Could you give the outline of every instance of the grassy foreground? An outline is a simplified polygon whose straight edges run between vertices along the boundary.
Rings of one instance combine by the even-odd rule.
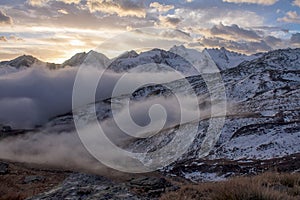
[[[261,175],[250,177],[238,177],[230,179],[227,181],[212,183],[205,183],[186,185],[183,186],[177,191],[165,194],[161,198],[161,200],[179,199],[182,200],[248,200],[300,200],[300,173],[288,174],[270,173],[266,173]]]

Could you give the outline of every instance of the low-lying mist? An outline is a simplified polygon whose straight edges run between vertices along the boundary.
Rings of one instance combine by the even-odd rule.
[[[32,128],[37,125],[43,125],[49,121],[49,119],[68,112],[72,111],[72,95],[74,83],[77,76],[78,68],[66,68],[53,71],[37,66],[28,69],[0,77],[0,124],[6,124],[10,125],[14,128]],[[197,122],[201,119],[205,119],[209,118],[213,115],[218,115],[218,110],[222,111],[223,107],[218,108],[218,105],[213,105],[215,113],[211,113],[211,107],[205,108],[198,113],[198,105],[207,100],[203,97],[196,97],[183,96],[181,103],[174,94],[169,97],[156,96],[138,101],[130,101],[129,107],[130,113],[125,109],[118,110],[115,114],[114,118],[109,118],[100,122],[101,127],[110,139],[112,141],[121,146],[133,138],[129,136],[148,137],[157,133],[157,130],[172,128],[181,123]],[[99,172],[107,168],[102,165],[90,155],[83,145],[76,131],[64,132],[56,132],[50,127],[43,128],[38,132],[6,138],[0,140],[0,158],[21,162],[26,162],[70,169],[82,169],[94,172]],[[131,89],[137,86],[141,87],[145,85],[157,83],[164,83],[183,78],[178,73],[169,71],[159,72],[129,72],[126,75],[109,71],[104,72],[94,67],[84,66],[81,76],[79,77],[84,88],[88,89],[91,82],[98,82],[99,76],[103,75],[96,88],[95,97],[93,100],[85,96],[85,90],[80,93],[80,104],[76,106],[80,109],[90,103],[112,97],[117,82],[122,78],[121,90],[116,94],[120,95],[133,93]],[[100,140],[99,151],[105,151],[105,156],[118,161],[117,155],[113,154],[102,145]],[[88,135],[88,140],[94,145],[95,135]],[[91,129],[95,126],[90,124],[84,129],[89,133]],[[137,128],[130,123],[129,118],[139,127]]]
[[[4,76],[0,76],[0,124],[10,125],[14,128],[32,128],[37,125],[44,125],[49,119],[68,112],[72,111],[72,91],[78,68],[68,68],[56,70],[49,70],[43,67],[36,66],[29,69],[14,73],[9,74]],[[94,100],[85,97],[84,91],[82,91],[82,100],[78,106],[83,106],[94,101],[110,98],[115,85],[122,75],[111,71],[104,72],[94,67],[84,66],[83,72],[81,76],[81,84],[85,84],[89,88],[89,83],[98,81],[100,75],[103,74],[97,88],[96,94]],[[171,81],[178,78],[178,74],[171,72],[153,73],[155,72],[139,72],[137,73],[133,72],[122,81],[122,88],[124,88],[124,94],[126,94],[128,89],[133,85],[145,83],[145,80],[157,81],[162,83]]]

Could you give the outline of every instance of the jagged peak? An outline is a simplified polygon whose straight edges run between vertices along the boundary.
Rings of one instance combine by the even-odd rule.
[[[170,51],[174,49],[183,49],[183,50],[187,49],[184,45],[180,44],[182,45],[174,45],[174,46],[170,48]]]
[[[136,51],[132,50],[131,51],[127,51],[123,53],[119,56],[116,58],[118,59],[133,58],[138,56],[139,55]]]
[[[7,65],[18,68],[21,67],[30,67],[32,65],[36,63],[43,63],[43,62],[36,58],[30,55],[25,55],[25,54],[23,55],[18,57],[10,61],[8,61],[2,62],[6,65]]]
[[[101,56],[101,57],[109,60],[109,59],[106,55],[93,50],[91,50],[87,53],[86,53],[89,57],[90,55],[93,56]]]

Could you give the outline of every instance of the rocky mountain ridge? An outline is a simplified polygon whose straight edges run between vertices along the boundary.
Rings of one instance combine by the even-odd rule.
[[[215,146],[210,153],[204,160],[218,160],[223,159],[235,161],[242,160],[265,160],[290,156],[300,152],[300,104],[299,100],[300,88],[300,56],[300,49],[286,49],[273,51],[265,54],[261,57],[250,61],[246,61],[235,67],[220,72],[225,85],[227,101],[227,109],[225,123],[220,136]],[[185,94],[194,92],[200,97],[204,107],[211,107],[211,98],[204,80],[201,75],[196,76],[190,76],[185,79],[193,86],[189,89],[183,87],[182,80],[178,80],[165,84],[148,86],[141,88],[134,93],[129,95],[132,101],[144,101],[151,98],[159,98],[161,95],[167,98],[173,94],[164,88],[172,88],[172,90]],[[197,135],[189,149],[177,162],[162,171],[172,171],[173,167],[177,166],[178,162],[185,166],[184,170],[190,171],[188,166],[200,158],[201,145],[209,127],[209,118],[199,119],[199,127]],[[172,140],[177,130],[176,126],[175,128],[164,130],[152,137],[145,139],[137,139],[132,141],[127,147],[128,150],[140,152],[150,152],[166,144]],[[119,102],[118,98],[96,102],[96,112],[98,120],[101,121],[111,118],[111,102]],[[55,119],[47,125],[57,129],[61,128],[72,127],[73,115],[67,115]],[[76,118],[87,124],[95,120],[92,116],[92,109],[88,106],[74,112]],[[223,97],[218,96],[213,97],[214,101],[223,101]],[[213,175],[215,178],[219,177],[218,173]],[[183,170],[181,174],[184,174],[189,177]],[[214,88],[218,88],[217,84]]]
[[[192,54],[199,56],[204,60],[206,56],[210,57],[217,65],[220,70],[225,70],[236,66],[242,62],[251,60],[264,54],[251,55],[251,56],[229,51],[224,48],[218,49],[205,49],[201,52],[196,50],[188,49],[182,45],[172,47],[169,51],[157,49],[152,50],[138,54],[136,51],[130,51],[126,52],[112,59],[110,59],[103,54],[92,50],[86,53],[87,52],[78,53],[73,56],[61,64],[44,62],[30,55],[23,55],[9,61],[4,61],[0,62],[0,70],[1,74],[6,74],[19,71],[34,66],[43,66],[50,69],[60,69],[68,66],[73,67],[78,67],[83,64],[86,65],[91,65],[100,68],[108,68],[118,72],[127,71],[125,70],[131,69],[138,65],[142,65],[151,62],[161,64],[165,64],[171,66],[176,70],[182,71],[191,75],[196,72],[191,71],[185,68],[189,65],[177,55],[177,53],[189,51],[190,56]]]
[[[201,152],[202,144],[207,133],[210,121],[210,114],[197,120],[198,129],[196,137],[186,153],[174,163],[160,171],[180,176],[196,181],[207,178],[214,180],[218,180],[238,174],[235,170],[226,170],[226,174],[219,170],[200,170],[205,166],[215,160],[237,163],[241,162],[246,163],[256,160],[263,162],[268,160],[286,158],[293,159],[294,155],[298,155],[300,151],[300,105],[299,101],[300,79],[300,49],[286,49],[272,51],[264,54],[259,57],[249,61],[244,61],[238,65],[220,72],[225,89],[226,99],[222,96],[212,96],[213,91],[222,86],[217,84],[209,91],[203,75],[196,75],[166,83],[141,87],[132,94],[96,102],[96,120],[93,116],[93,105],[87,105],[74,111],[51,120],[44,128],[48,131],[59,133],[74,130],[73,119],[79,120],[84,124],[90,124],[97,120],[101,122],[112,118],[111,103],[114,102],[119,108],[118,112],[123,111],[122,99],[128,98],[137,103],[161,97],[168,98],[173,95],[166,87],[183,95],[193,93],[198,96],[201,109],[210,110],[215,102],[227,101],[227,106],[225,122],[220,135],[209,155],[203,158]],[[176,64],[184,64],[188,70],[195,61],[188,62],[176,54],[195,56],[197,52],[181,47],[171,49],[175,53],[154,49],[144,59],[144,54],[139,54],[132,52],[123,55],[112,62],[111,67],[126,66],[121,70],[130,71],[139,64],[150,63],[169,65]],[[164,130],[149,138],[132,140],[126,145],[125,149],[136,152],[151,152],[169,143],[179,129],[175,126]],[[192,87],[186,88],[183,81],[188,81]],[[168,62],[168,58],[175,58],[176,62]],[[209,71],[208,76],[213,76],[215,72]],[[249,170],[255,170],[255,166],[250,165]],[[183,131],[189,131],[188,123]],[[138,158],[142,162],[146,162],[142,158]],[[169,66],[174,69],[179,69],[174,66]],[[300,170],[295,167],[293,171]],[[180,71],[183,73],[188,71]]]

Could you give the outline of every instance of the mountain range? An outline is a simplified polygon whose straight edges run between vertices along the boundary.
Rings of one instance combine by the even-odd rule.
[[[43,66],[52,70],[68,67],[77,67],[83,64],[86,65],[91,65],[102,68],[109,66],[108,68],[118,72],[125,71],[133,68],[137,65],[140,65],[148,63],[157,63],[169,65],[191,75],[194,73],[189,71],[186,68],[189,64],[176,54],[180,52],[189,50],[182,45],[180,46],[174,46],[168,51],[157,49],[152,50],[138,54],[137,52],[133,51],[126,52],[116,58],[110,59],[103,54],[92,50],[88,52],[77,53],[69,59],[60,64],[44,62],[30,55],[23,55],[9,61],[4,61],[0,62],[0,75],[19,71],[34,66]],[[214,61],[220,70],[225,70],[236,66],[244,61],[248,61],[263,55],[263,53],[252,55],[247,55],[230,51],[224,48],[219,49],[205,49],[201,52],[194,50],[198,56],[206,57],[207,56]],[[174,66],[179,63],[184,66]]]
[[[219,180],[238,174],[248,174],[254,171],[262,170],[257,163],[270,163],[272,159],[280,159],[284,160],[299,159],[300,153],[300,55],[300,49],[291,49],[277,50],[266,53],[248,56],[222,50],[204,50],[211,52],[213,58],[221,70],[221,75],[225,85],[225,89],[228,105],[224,127],[222,129],[220,137],[211,151],[204,159],[200,157],[202,144],[209,125],[209,119],[199,119],[199,127],[197,135],[193,143],[185,154],[174,163],[166,168],[162,169],[163,172],[185,177],[193,181],[210,180]],[[167,97],[172,94],[164,88],[170,88],[175,91],[187,94],[194,92],[205,102],[210,102],[212,97],[208,94],[208,90],[204,80],[200,75],[186,77],[193,87],[189,90],[183,87],[182,80],[177,80],[160,85],[146,86],[133,93],[130,98],[134,101],[141,102],[152,98]],[[158,63],[168,63],[168,58],[173,58],[174,54],[161,50],[153,49],[149,54],[148,60],[144,58],[144,54],[139,55],[134,53],[112,62],[111,69],[122,71],[130,70],[140,63],[156,61]],[[132,151],[143,151],[150,152],[169,143],[178,129],[174,128],[164,130],[152,137],[145,139],[138,139],[131,141],[127,148]],[[47,124],[47,128],[64,131],[72,129],[74,116],[89,125],[93,120],[91,104],[72,112],[75,115],[69,114],[55,118]],[[118,98],[127,98],[125,96],[102,101],[96,103],[97,119],[102,121],[112,117],[110,104],[115,101],[119,102]],[[175,58],[173,67],[184,66],[188,69],[187,63]],[[236,167],[225,170],[215,166],[224,166],[224,162]],[[183,51],[189,54],[189,50],[178,46],[174,51]],[[223,100],[221,96],[212,98],[217,102]],[[299,170],[299,168],[293,168],[293,172]],[[234,67],[229,63],[239,64]],[[216,89],[222,85],[215,85]],[[120,69],[120,65],[125,67]],[[206,107],[211,106],[206,103]],[[234,59],[230,62],[230,58]]]
[[[100,67],[105,66],[116,72],[126,72],[134,71],[136,66],[153,63],[146,68],[138,69],[146,72],[160,70],[157,65],[166,65],[185,74],[186,78],[160,84],[141,87],[133,93],[95,102],[97,119],[93,118],[93,105],[87,105],[54,118],[40,129],[57,133],[66,132],[71,132],[75,130],[73,119],[79,120],[86,125],[96,120],[103,121],[112,118],[111,102],[117,102],[119,108],[118,113],[125,106],[118,102],[125,98],[129,98],[135,102],[143,102],[150,99],[167,98],[173,94],[166,87],[182,94],[190,94],[194,92],[202,100],[200,106],[212,109],[212,102],[223,102],[223,96],[211,96],[203,77],[194,72],[192,66],[195,56],[205,63],[210,57],[219,69],[224,84],[228,110],[223,116],[212,116],[193,122],[199,125],[196,137],[186,153],[175,162],[160,170],[164,173],[182,177],[193,181],[214,180],[221,180],[231,176],[248,174],[261,172],[272,167],[272,162],[276,162],[280,168],[282,162],[292,172],[300,171],[299,165],[293,166],[293,160],[300,159],[300,49],[281,49],[249,56],[221,49],[206,49],[202,52],[185,48],[184,46],[176,46],[168,51],[155,49],[138,54],[134,51],[127,52],[116,58],[111,60],[102,54],[92,51],[88,53],[79,53],[60,65],[43,63],[47,67],[54,69],[70,66],[76,67],[82,64],[96,63]],[[150,152],[169,143],[179,129],[176,126],[163,130],[152,137],[132,140],[123,147],[132,151]],[[210,152],[203,158],[201,152],[202,145],[209,126],[210,118],[225,117],[225,123],[220,136]],[[42,62],[30,56],[22,56],[11,61],[1,63],[2,69],[6,67],[18,69],[23,69]],[[202,71],[212,75],[219,72],[207,68]],[[187,80],[193,88],[185,88],[183,82]],[[180,54],[191,58],[188,63]],[[216,83],[213,90],[223,86]],[[184,130],[189,132],[189,123]],[[141,162],[146,162],[143,158],[139,158]]]

